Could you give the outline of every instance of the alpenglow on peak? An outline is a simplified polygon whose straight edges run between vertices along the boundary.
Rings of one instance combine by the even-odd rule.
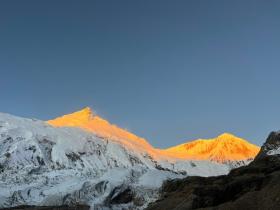
[[[252,144],[245,140],[228,133],[223,133],[215,138],[209,139],[200,139],[189,142],[166,149],[166,152],[169,152],[172,156],[179,157],[186,159],[208,160],[212,160],[217,162],[222,163],[230,161],[252,160],[258,153],[260,149],[257,145]]]
[[[260,149],[259,147],[229,133],[223,133],[216,137],[211,139],[200,139],[192,141],[163,150],[154,148],[145,139],[138,136],[107,121],[94,113],[89,107],[86,107],[79,111],[69,114],[47,121],[49,124],[55,127],[77,127],[93,133],[100,137],[112,140],[115,140],[124,144],[131,148],[133,145],[137,145],[145,151],[155,152],[173,158],[177,158],[187,160],[209,160],[221,163],[232,161],[252,160],[256,156]]]
[[[131,133],[124,129],[120,128],[97,115],[88,107],[83,108],[85,109],[68,114],[56,118],[52,120],[47,121],[47,123],[55,127],[77,127],[94,133],[98,136],[103,138],[107,138],[113,140],[121,141],[125,140],[127,143],[132,142],[140,144],[146,147],[151,147],[146,140]]]

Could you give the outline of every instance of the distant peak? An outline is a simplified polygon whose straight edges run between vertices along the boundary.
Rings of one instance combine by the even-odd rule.
[[[254,145],[243,139],[239,137],[234,136],[233,134],[227,133],[223,133],[215,138],[207,139],[203,139],[197,140],[169,148],[167,150],[170,154],[176,157],[203,160],[213,160],[222,163],[228,161],[235,161],[252,159],[256,156],[260,149],[258,146]]]

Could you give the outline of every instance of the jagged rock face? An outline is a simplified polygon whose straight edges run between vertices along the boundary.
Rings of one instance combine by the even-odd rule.
[[[247,166],[244,166],[233,170],[227,175],[212,177],[188,177],[184,179],[179,179],[168,181],[163,185],[161,197],[159,200],[149,206],[146,210],[165,210],[174,209],[178,210],[199,209],[231,210],[242,209],[252,210],[259,209],[280,209],[280,155],[272,151],[278,150],[279,146],[279,133],[272,131],[256,159]]]

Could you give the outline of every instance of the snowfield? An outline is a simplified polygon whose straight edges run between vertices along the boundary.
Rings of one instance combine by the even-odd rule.
[[[208,176],[227,174],[231,167],[226,164],[220,164],[209,161],[187,161],[166,157],[156,149],[145,150],[132,142],[123,144],[122,142],[99,137],[92,133],[73,127],[53,127],[45,122],[38,120],[17,117],[7,114],[0,113],[0,207],[8,207],[26,204],[31,205],[63,205],[88,204],[93,209],[144,209],[148,203],[157,199],[158,192],[164,180],[184,177],[189,175]]]

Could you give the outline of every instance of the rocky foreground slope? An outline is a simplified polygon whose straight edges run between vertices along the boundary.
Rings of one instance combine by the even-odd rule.
[[[160,199],[148,207],[147,210],[167,210],[174,209],[178,210],[199,209],[231,210],[243,209],[252,210],[261,209],[259,210],[268,209],[275,210],[280,208],[280,132],[272,132],[267,139],[260,152],[255,159],[255,160],[248,165],[233,170],[227,175],[215,177],[188,177],[184,179],[179,179],[168,181],[163,185]]]

